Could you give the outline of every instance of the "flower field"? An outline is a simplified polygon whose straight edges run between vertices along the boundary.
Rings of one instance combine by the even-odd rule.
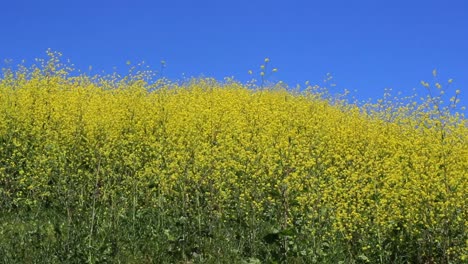
[[[222,83],[209,79],[196,79],[180,84],[166,82],[148,83],[141,72],[127,77],[72,75],[53,57],[42,66],[5,71],[0,83],[0,263],[464,263],[468,262],[468,130],[465,117],[453,110],[456,98],[444,106],[434,94],[420,102],[384,101],[360,106],[326,96],[324,90],[314,86],[297,92],[278,85],[260,89],[229,81]]]

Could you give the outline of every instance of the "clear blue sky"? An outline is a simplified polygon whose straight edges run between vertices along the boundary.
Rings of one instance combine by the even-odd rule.
[[[312,1],[239,0],[235,1],[208,0],[122,1],[87,1],[34,1],[16,0],[2,2],[0,8],[0,59],[10,58],[18,62],[22,59],[29,61],[37,57],[43,57],[47,47],[61,52],[79,68],[86,69],[91,65],[96,69],[112,72],[114,65],[119,70],[125,68],[125,61],[137,62],[143,60],[158,70],[161,59],[167,61],[166,76],[172,79],[180,79],[184,73],[188,76],[205,76],[219,78],[233,76],[243,82],[251,78],[247,73],[250,69],[257,71],[265,56],[271,58],[271,66],[280,69],[271,79],[284,81],[292,86],[309,80],[313,83],[320,83],[327,72],[333,73],[337,86],[335,90],[358,89],[359,98],[380,97],[385,87],[407,92],[416,87],[424,93],[420,80],[432,81],[432,69],[437,68],[442,82],[454,78],[452,89],[461,89],[463,104],[468,105],[468,1],[461,0],[417,1],[404,0],[381,1],[344,0]]]

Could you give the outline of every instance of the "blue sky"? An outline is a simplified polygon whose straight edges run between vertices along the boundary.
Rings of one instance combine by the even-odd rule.
[[[279,71],[269,78],[275,81],[281,80],[292,86],[304,83],[307,79],[312,83],[321,83],[327,73],[331,73],[337,86],[333,90],[357,89],[359,98],[380,97],[386,87],[406,93],[416,88],[424,95],[424,90],[420,84],[420,80],[433,81],[432,70],[437,68],[441,83],[453,77],[452,93],[456,88],[462,91],[462,103],[468,106],[468,24],[468,1],[431,1],[394,0],[390,1],[336,1],[265,1],[261,0],[213,1],[202,0],[130,1],[87,1],[31,1],[2,1],[0,21],[0,59],[12,59],[17,62],[43,56],[48,48],[61,52],[78,67],[85,70],[90,64],[95,69],[111,72],[115,66],[119,72],[124,70],[126,61],[136,62],[144,61],[158,69],[161,59],[168,63],[164,74],[171,79],[181,79],[183,73],[187,76],[206,76],[221,79],[227,76],[232,76],[241,81],[249,80],[248,69],[257,72],[265,57],[271,58],[271,67],[277,67]]]

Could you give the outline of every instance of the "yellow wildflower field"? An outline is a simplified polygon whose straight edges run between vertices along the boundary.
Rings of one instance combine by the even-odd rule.
[[[382,102],[360,106],[325,96],[316,86],[297,92],[279,85],[256,90],[234,81],[221,83],[211,79],[196,79],[180,84],[163,81],[151,84],[138,75],[125,77],[73,76],[53,58],[45,66],[5,72],[0,85],[0,262],[15,263],[36,261],[47,263],[261,263],[462,263],[468,261],[468,164],[467,123],[463,115],[435,102],[437,98],[429,97],[422,103],[409,102],[405,104]]]

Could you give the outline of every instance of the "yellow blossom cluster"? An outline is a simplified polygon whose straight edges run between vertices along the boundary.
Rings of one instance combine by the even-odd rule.
[[[338,252],[350,258],[364,258],[374,263],[405,262],[457,262],[467,258],[468,224],[468,130],[463,116],[418,109],[413,104],[380,110],[363,111],[363,107],[333,102],[310,91],[292,92],[280,87],[249,89],[237,82],[219,83],[211,79],[197,79],[181,85],[169,84],[150,90],[142,79],[102,79],[83,76],[71,77],[54,68],[50,75],[42,69],[6,74],[0,82],[0,203],[2,215],[21,211],[50,210],[66,215],[65,225],[81,214],[86,221],[86,243],[92,246],[101,238],[98,230],[114,230],[102,226],[107,220],[117,226],[150,209],[157,213],[145,225],[163,226],[157,235],[172,243],[172,232],[180,232],[182,239],[174,239],[182,258],[207,253],[202,251],[215,245],[190,249],[187,241],[205,236],[213,240],[222,233],[237,243],[245,255],[263,258],[275,255],[262,255],[271,244],[263,238],[278,236],[278,254],[283,258],[326,259],[324,252]]]

